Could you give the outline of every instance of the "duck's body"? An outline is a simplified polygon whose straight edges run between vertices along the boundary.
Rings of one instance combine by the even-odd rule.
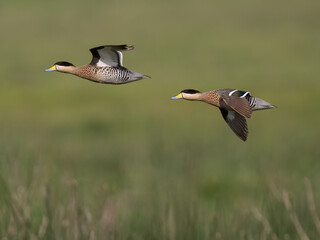
[[[97,67],[89,64],[84,66],[74,67],[70,72],[66,72],[73,74],[82,78],[101,83],[118,84],[122,84],[142,79],[148,77],[146,76],[129,70],[123,67]]]
[[[207,92],[202,92],[195,90],[191,89],[187,89],[182,91],[176,96],[171,99],[178,99],[195,100],[202,101],[215,106],[219,108],[221,112],[224,119],[237,136],[241,138],[244,141],[246,141],[248,134],[248,130],[247,125],[246,118],[250,118],[252,111],[275,108],[275,106],[261,99],[251,96],[249,92],[232,89],[218,89]]]
[[[81,66],[75,66],[71,63],[62,61],[55,63],[53,67],[45,70],[48,71],[57,71],[72,74],[88,80],[101,83],[116,84],[122,84],[130,82],[139,80],[144,78],[148,78],[148,76],[126,69],[122,64],[122,55],[121,51],[132,50],[134,46],[120,45],[107,45],[90,49],[93,56],[92,60],[89,64]]]

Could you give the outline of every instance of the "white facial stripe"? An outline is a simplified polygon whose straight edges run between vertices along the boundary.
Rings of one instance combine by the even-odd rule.
[[[241,98],[245,97],[246,95],[250,94],[250,92],[246,92],[245,94],[240,97]]]
[[[229,93],[229,96],[231,96],[234,92],[239,91],[237,89],[232,91]]]

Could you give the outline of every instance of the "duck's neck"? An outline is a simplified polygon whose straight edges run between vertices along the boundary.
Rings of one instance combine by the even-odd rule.
[[[206,101],[206,100],[208,93],[206,92],[200,92],[194,95],[197,95],[195,96],[194,96],[194,100],[202,101]]]
[[[214,91],[208,91],[210,92],[205,92],[201,93],[201,96],[199,100],[215,106],[218,107],[220,107],[220,102],[219,104],[220,98],[220,96]]]
[[[57,66],[57,71],[61,72],[66,73],[74,74],[76,69],[76,67],[74,66]]]
[[[197,92],[199,93],[189,94],[184,94],[184,99],[192,101],[202,101],[204,100],[204,96],[202,95],[205,93]]]

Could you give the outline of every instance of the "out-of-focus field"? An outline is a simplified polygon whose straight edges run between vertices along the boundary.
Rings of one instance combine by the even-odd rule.
[[[308,239],[316,239],[320,237],[315,210],[309,211],[314,199],[316,208],[320,211],[320,150],[319,146],[320,58],[320,1],[255,1],[251,0],[233,1],[165,1],[53,1],[49,2],[1,1],[0,6],[0,206],[0,239],[132,239]],[[245,143],[238,139],[223,120],[218,109],[199,102],[173,101],[169,98],[187,87],[205,91],[220,88],[234,88],[250,91],[253,95],[277,105],[277,109],[255,112],[249,121],[249,138]],[[121,86],[96,84],[67,74],[43,72],[61,59],[77,65],[87,64],[91,58],[89,48],[105,44],[134,44],[136,50],[124,53],[124,66],[153,78]]]

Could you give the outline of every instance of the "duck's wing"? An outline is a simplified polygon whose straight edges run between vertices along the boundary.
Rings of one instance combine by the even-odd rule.
[[[238,137],[244,141],[246,141],[248,136],[248,129],[246,119],[238,113],[236,111],[219,108],[224,119],[232,130]]]
[[[133,46],[123,45],[106,45],[104,46],[97,47],[90,49],[90,51],[93,57],[90,63],[90,65],[101,67],[109,66],[112,67],[117,67],[121,66],[122,68],[122,61],[123,57],[121,52],[134,49],[134,47]]]
[[[233,109],[236,112],[245,117],[250,118],[251,116],[252,110],[248,101],[245,97],[240,97],[232,95],[231,96],[228,94],[226,94],[221,96],[220,105],[225,108],[228,109],[228,107]]]

